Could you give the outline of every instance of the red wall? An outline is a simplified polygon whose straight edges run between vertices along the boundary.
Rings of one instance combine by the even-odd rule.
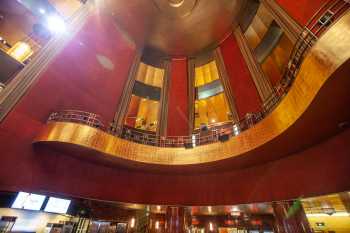
[[[261,101],[256,88],[242,54],[233,35],[231,35],[222,43],[220,47],[221,51],[229,78],[230,83],[239,117],[243,118],[247,112],[258,112],[261,108]]]
[[[330,1],[336,1],[334,0],[299,0],[295,1],[287,0],[276,0],[277,3],[293,18],[303,26],[305,26],[310,18],[322,7],[322,5]]]
[[[9,118],[18,117],[30,118],[30,120],[41,121],[37,123],[44,123],[51,112],[59,110],[70,109],[76,109],[100,114],[102,118],[109,122],[113,120],[114,115],[128,75],[129,68],[132,62],[135,51],[134,45],[128,43],[120,32],[116,30],[113,19],[97,14],[90,17],[83,28],[75,37],[55,59],[41,76],[39,81],[31,89],[28,95],[19,104]],[[106,57],[114,66],[113,70],[106,69],[98,62],[97,55]]]
[[[42,128],[50,112],[60,109],[75,108],[99,113],[107,120],[112,119],[129,67],[133,60],[134,50],[115,29],[111,17],[93,16],[82,31],[57,58],[41,78],[8,116],[0,126],[0,190],[18,191],[49,192],[99,199],[141,203],[170,204],[230,204],[287,199],[296,197],[350,190],[349,178],[350,164],[349,130],[311,148],[276,161],[237,170],[218,171],[214,173],[176,174],[167,174],[151,173],[110,167],[72,157],[43,146],[33,147],[32,141]],[[244,89],[249,76],[236,44],[232,39],[223,45],[224,57],[228,58],[230,77],[242,89],[240,94],[244,96],[239,102],[244,108],[243,101],[252,108],[249,89]],[[171,91],[170,100],[178,102],[186,92],[185,61],[174,61],[172,77],[182,77],[184,86],[175,88]],[[95,58],[96,53],[103,54],[116,64],[114,71],[108,71],[99,66]],[[182,125],[179,117],[171,120],[173,127]],[[83,42],[85,47],[78,43]]]
[[[168,113],[168,127],[167,132],[168,136],[179,136],[188,135],[189,129],[188,114],[188,82],[187,75],[188,77],[187,68],[187,59],[173,59],[171,62],[171,66],[170,83],[169,90]]]

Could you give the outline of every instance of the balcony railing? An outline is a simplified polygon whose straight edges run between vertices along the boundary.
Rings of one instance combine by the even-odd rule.
[[[299,69],[305,54],[312,46],[316,40],[316,38],[309,30],[305,29],[295,46],[290,59],[290,62],[282,79],[274,89],[274,93],[263,106],[262,111],[254,113],[248,113],[244,118],[237,122],[227,122],[223,124],[195,131],[191,136],[159,136],[154,133],[125,126],[121,127],[117,127],[112,124],[108,128],[101,117],[96,114],[80,111],[72,110],[68,110],[60,112],[56,112],[51,114],[48,121],[52,121],[71,122],[78,123],[101,129],[106,132],[113,135],[124,139],[143,144],[161,147],[181,147],[192,148],[196,146],[227,140],[231,137],[237,135],[253,126],[260,121],[274,109],[279,103],[289,90],[294,80]]]
[[[350,3],[344,0],[332,0],[325,4],[314,16],[309,22],[300,36],[294,47],[290,57],[289,63],[280,82],[274,87],[274,91],[270,97],[264,104],[261,111],[256,113],[249,113],[241,120],[237,122],[228,122],[196,131],[191,136],[159,136],[154,133],[125,126],[121,127],[117,127],[112,124],[108,128],[101,117],[96,114],[80,111],[70,110],[52,113],[47,121],[58,121],[79,123],[100,129],[112,135],[141,144],[163,147],[181,147],[192,148],[196,146],[203,145],[220,141],[227,141],[230,137],[239,135],[241,132],[250,128],[263,119],[274,109],[288,92],[299,70],[307,51],[312,47],[322,33],[333,23],[350,8]]]

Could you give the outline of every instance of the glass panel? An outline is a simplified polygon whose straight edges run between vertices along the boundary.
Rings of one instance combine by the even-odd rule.
[[[282,77],[285,71],[285,70],[288,66],[289,59],[293,48],[293,44],[292,43],[286,35],[284,34],[274,49],[261,65],[264,72],[269,78],[272,84],[275,86]]]
[[[153,131],[154,133],[157,129],[158,121],[159,101],[156,101],[143,98],[134,95],[133,94],[130,102],[128,112],[125,121],[125,125],[135,128],[148,131]]]
[[[209,125],[209,126],[213,124],[224,122],[232,120],[232,116],[229,109],[224,93],[221,93],[221,94],[207,98],[208,99],[196,100],[195,103],[195,128],[197,129],[201,127],[203,125]]]
[[[144,63],[140,63],[136,77],[137,81],[144,84],[142,89],[139,84],[138,88],[143,90],[136,90],[136,85],[134,86],[133,93],[129,106],[128,112],[125,121],[125,125],[135,128],[143,130],[155,132],[157,130],[158,120],[158,114],[160,106],[160,101],[158,100],[160,95],[160,88],[162,88],[164,75],[164,69],[162,69],[148,65]],[[142,94],[146,96],[137,96]],[[149,88],[144,88],[148,86]]]
[[[228,106],[226,98],[219,75],[218,69],[215,60],[204,65],[195,68],[195,86],[197,93],[195,104],[195,129],[197,129],[204,125],[209,126],[214,124],[228,121],[232,119],[232,115]]]

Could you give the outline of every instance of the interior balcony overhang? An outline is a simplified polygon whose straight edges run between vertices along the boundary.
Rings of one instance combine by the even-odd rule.
[[[305,57],[298,74],[289,92],[272,112],[256,125],[225,142],[219,142],[196,147],[192,149],[178,148],[163,148],[140,144],[116,137],[101,130],[85,125],[68,122],[49,122],[35,140],[34,145],[39,146],[48,145],[65,152],[69,155],[114,166],[125,166],[132,168],[171,172],[182,171],[213,171],[217,169],[228,169],[241,168],[279,159],[295,152],[302,150],[335,134],[340,131],[339,124],[350,119],[349,105],[350,101],[349,89],[350,83],[349,75],[350,71],[350,13],[347,13],[326,32],[309,51]]]

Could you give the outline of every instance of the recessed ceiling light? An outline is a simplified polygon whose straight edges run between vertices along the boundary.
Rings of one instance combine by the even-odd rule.
[[[39,12],[42,14],[45,14],[46,13],[45,9],[41,8],[39,8]]]

